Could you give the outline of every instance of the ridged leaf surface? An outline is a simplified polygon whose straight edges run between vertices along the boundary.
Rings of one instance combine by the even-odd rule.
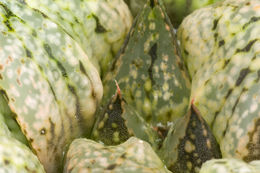
[[[186,18],[180,27],[178,35],[181,42],[183,56],[188,67],[189,72],[192,77],[192,89],[191,98],[195,99],[194,103],[201,112],[205,119],[211,127],[215,136],[220,144],[221,150],[224,157],[236,157],[248,161],[260,159],[259,150],[260,146],[259,129],[260,125],[259,106],[260,95],[259,91],[260,85],[259,81],[260,77],[260,56],[259,52],[260,44],[259,40],[260,30],[260,2],[257,0],[226,0],[221,3],[196,11]]]

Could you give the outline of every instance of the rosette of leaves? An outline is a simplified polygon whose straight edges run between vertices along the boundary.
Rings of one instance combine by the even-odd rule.
[[[132,16],[127,6],[123,0],[54,0],[24,0],[27,5],[42,12],[45,16],[55,22],[60,26],[78,42],[85,51],[90,59],[90,60],[100,72],[101,78],[106,73],[115,55],[120,48],[132,24]]]
[[[221,158],[221,154],[219,146],[209,127],[206,122],[202,117],[196,107],[192,104],[190,109],[186,115],[182,117],[172,125],[159,151],[160,158],[164,161],[169,170],[175,173],[198,173],[203,163],[207,161],[216,158]]]
[[[239,173],[258,173],[260,169],[260,161],[253,161],[249,163],[244,162],[240,160],[232,158],[228,158],[230,159],[215,159],[208,161],[202,165],[202,167],[200,173],[234,173],[232,172]]]
[[[47,172],[59,172],[61,168],[63,153],[69,143],[75,138],[89,133],[94,121],[94,114],[103,92],[102,84],[97,71],[81,48],[63,29],[53,22],[42,13],[29,7],[21,1],[16,1],[0,0],[0,74],[1,102],[5,109],[0,112],[6,118],[6,123],[16,138],[28,144],[38,157]]]
[[[260,110],[259,105],[260,95],[259,91],[260,85],[259,81],[260,77],[260,56],[259,52],[260,44],[259,40],[260,30],[260,2],[256,0],[227,0],[222,2],[196,11],[186,18],[181,25],[178,31],[178,36],[181,42],[182,52],[184,58],[187,64],[189,72],[192,77],[192,89],[191,98],[194,98],[194,103],[202,113],[202,115],[212,129],[213,133],[220,144],[221,151],[224,157],[236,157],[248,162],[253,160],[260,159],[260,142],[259,131],[260,121],[259,112]]]
[[[132,137],[120,145],[114,146],[105,146],[101,144],[88,139],[78,139],[74,140],[70,146],[67,154],[66,161],[64,168],[64,173],[71,172],[69,173],[88,172],[103,172],[126,173],[158,173],[156,172],[165,173],[169,173],[169,172],[157,155],[155,153],[149,144],[135,137]]]
[[[174,27],[177,28],[184,18],[186,16],[195,10],[206,6],[217,2],[222,0],[163,0],[164,6],[165,4],[166,11],[170,18],[172,22]],[[125,1],[128,5],[133,15],[136,16],[141,9],[142,9],[146,1],[147,0],[125,0]]]
[[[167,15],[164,10],[161,0],[152,0],[147,2],[141,13],[136,19],[129,34],[127,39],[111,69],[110,73],[106,77],[104,81],[104,91],[106,94],[104,100],[105,104],[114,93],[114,80],[117,80],[121,88],[121,92],[124,96],[126,102],[134,108],[145,120],[145,121],[154,126],[161,123],[164,125],[185,114],[188,108],[190,92],[190,81],[180,56],[174,33],[173,28]]]
[[[109,101],[105,108],[101,112],[101,113],[97,115],[97,119],[94,127],[92,133],[92,138],[97,141],[99,141],[107,145],[117,145],[122,143],[129,139],[132,135],[136,137],[150,143],[153,147],[155,149],[157,145],[160,141],[156,131],[144,121],[142,117],[129,105],[127,103],[123,97],[120,89],[117,83],[116,84],[117,88],[116,92]]]

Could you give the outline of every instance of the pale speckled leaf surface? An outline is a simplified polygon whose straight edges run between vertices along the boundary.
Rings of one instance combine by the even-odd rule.
[[[260,44],[259,40],[260,32],[260,1],[256,0],[227,0],[209,7],[198,10],[186,18],[180,27],[178,34],[182,47],[182,52],[193,80],[191,98],[194,98],[194,103],[201,112],[205,119],[211,127],[220,145],[223,157],[234,157],[249,161],[260,159],[259,154],[260,143],[259,130],[260,124],[259,107],[260,95],[259,90],[260,86],[259,82],[260,74],[260,56],[259,52]]]
[[[201,169],[200,173],[258,173],[260,169],[260,161],[255,161],[248,163],[246,163],[240,160],[229,158],[231,159],[215,159],[208,161],[205,163],[203,165]]]
[[[5,135],[0,135],[0,172],[7,173],[26,173],[30,172],[39,173],[43,173],[45,172],[43,167],[36,156],[35,156],[29,148],[15,139],[9,136]]]
[[[117,80],[126,101],[129,105],[133,106],[142,117],[148,122],[153,125],[157,125],[159,122],[165,124],[185,114],[187,110],[190,91],[190,82],[180,57],[178,48],[172,26],[162,6],[161,1],[154,0],[148,1],[132,27],[124,46],[122,48],[119,57],[117,58],[111,71],[106,77],[104,83],[105,101],[110,98],[114,93],[114,80]]]
[[[72,142],[68,151],[66,159],[66,163],[64,167],[64,173],[92,172],[95,173],[103,172],[120,173],[157,173],[157,172],[164,173],[170,173],[148,143],[134,137],[132,137],[125,142],[119,145],[115,146],[105,146],[99,143],[86,139],[77,139]]]
[[[0,18],[1,22],[0,29],[0,72],[1,76],[0,83],[1,89],[5,91],[9,101],[8,104],[12,112],[16,115],[16,119],[32,148],[39,158],[48,172],[56,172],[60,168],[63,155],[66,145],[70,143],[72,139],[88,132],[93,123],[94,115],[96,107],[102,96],[102,85],[97,71],[88,59],[85,53],[75,41],[58,26],[41,13],[28,7],[24,4],[17,1],[8,1],[2,0],[0,3]]]
[[[100,72],[102,77],[107,71],[109,66],[110,66],[114,56],[121,46],[132,24],[132,16],[127,6],[123,0],[54,0],[25,0],[28,6],[37,9],[46,15],[60,26],[76,40],[86,52],[92,62]]]

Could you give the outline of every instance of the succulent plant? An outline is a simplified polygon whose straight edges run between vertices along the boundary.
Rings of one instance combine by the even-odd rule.
[[[184,0],[163,0],[164,6],[165,4],[166,11],[170,18],[172,22],[174,27],[177,28],[182,21],[185,17],[186,16],[195,10],[217,2],[223,0],[188,0],[190,1]],[[126,0],[124,1],[128,4],[133,15],[135,16],[140,12],[147,0]]]
[[[157,173],[155,172],[167,173],[169,172],[157,155],[155,153],[149,144],[135,137],[132,137],[125,142],[119,145],[115,146],[106,146],[87,139],[78,139],[74,140],[70,146],[67,154],[66,161],[64,168],[64,173],[68,173],[69,172],[73,173],[84,172],[103,172],[128,173],[136,173],[134,172],[143,173]]]
[[[63,153],[69,143],[75,138],[89,133],[94,121],[94,114],[103,92],[102,85],[99,75],[95,67],[93,66],[84,52],[77,43],[61,28],[42,13],[29,7],[21,1],[16,1],[0,0],[0,23],[0,85],[2,98],[1,103],[5,101],[9,108],[10,115],[4,115],[5,117],[12,116],[9,120],[15,119],[19,125],[18,126],[26,137],[30,147],[38,157],[47,172],[57,172],[61,167],[63,157]]]
[[[60,26],[79,43],[88,56],[90,60],[100,72],[101,77],[106,73],[112,61],[114,56],[120,48],[132,24],[132,15],[123,0],[72,0],[24,0],[25,3],[29,6],[40,11],[53,21],[54,21]]]
[[[188,68],[189,72],[192,77],[192,89],[191,96],[194,100],[194,104],[200,111],[202,115],[212,129],[214,135],[219,143],[223,157],[233,157],[242,159],[248,162],[253,160],[260,159],[260,151],[259,124],[260,120],[259,113],[259,105],[260,95],[259,90],[260,86],[259,82],[260,74],[259,55],[260,15],[259,10],[260,4],[258,0],[227,0],[222,2],[196,11],[186,18],[183,22],[178,31],[178,37],[181,42],[182,53]]]
[[[237,159],[230,158],[228,159],[215,159],[208,161],[202,165],[202,167],[200,173],[234,173],[232,172],[239,173],[258,173],[260,169],[260,161],[253,161],[249,163],[248,164],[242,161]]]
[[[179,53],[178,47],[172,25],[164,10],[161,0],[156,0],[152,1],[148,1],[140,14],[136,19],[126,41],[119,54],[110,71],[104,80],[104,102],[107,103],[109,98],[114,94],[114,80],[117,80],[121,90],[121,92],[127,103],[137,110],[137,113],[145,119],[150,125],[155,126],[162,124],[166,126],[168,122],[174,121],[178,117],[183,116],[186,112],[189,104],[190,88],[190,80],[187,74]]]
[[[169,169],[170,170],[175,173],[199,173],[200,168],[202,164],[208,160],[216,158],[221,158],[221,153],[218,144],[209,127],[196,108],[193,104],[192,104],[190,109],[186,115],[182,117],[172,125],[164,141],[162,146],[159,151],[160,158],[162,158]]]
[[[178,41],[168,14],[176,27],[184,16],[197,8],[220,0],[189,1],[173,0],[148,0],[144,1],[126,0],[130,7],[135,3],[135,9],[142,7],[131,28],[132,18],[129,10],[123,0],[14,0],[0,0],[0,172],[94,172],[161,172],[188,173],[225,173],[246,171],[256,173],[260,170],[259,104],[260,98],[259,83],[260,79],[259,42],[260,0],[226,0],[193,12],[183,22],[178,30]],[[104,98],[102,99],[104,86]]]

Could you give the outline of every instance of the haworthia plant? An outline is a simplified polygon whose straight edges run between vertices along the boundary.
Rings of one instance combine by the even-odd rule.
[[[166,11],[170,18],[173,24],[173,26],[177,28],[186,15],[187,15],[194,11],[195,10],[200,8],[217,2],[222,0],[163,0],[164,6],[165,4]],[[140,12],[144,5],[146,1],[147,0],[125,0],[134,16],[135,16]]]
[[[185,19],[178,32],[178,36],[181,42],[182,52],[193,80],[191,98],[195,99],[194,103],[201,112],[205,119],[211,127],[215,136],[220,144],[221,150],[224,157],[236,157],[248,161],[260,159],[260,146],[259,129],[260,123],[259,108],[260,93],[259,91],[260,85],[259,81],[260,77],[260,55],[259,51],[260,45],[259,39],[260,31],[260,1],[256,0],[226,0],[221,3],[196,11]]]
[[[157,125],[159,123],[165,124],[185,114],[188,106],[190,91],[190,81],[182,62],[176,41],[172,26],[165,12],[161,1],[153,0],[148,1],[140,14],[137,18],[121,51],[112,68],[110,73],[106,76],[104,84],[105,100],[106,102],[114,93],[114,80],[117,80],[126,101],[129,105],[133,106],[142,117],[148,122],[153,125]]]
[[[160,142],[156,131],[144,121],[142,117],[134,110],[134,108],[127,104],[122,95],[119,87],[117,84],[117,90],[114,96],[110,100],[102,112],[98,115],[97,120],[93,129],[92,136],[94,140],[103,142],[106,145],[116,145],[124,142],[132,136],[138,137],[138,138],[148,142],[156,149],[156,144]]]
[[[163,143],[162,147],[159,151],[159,155],[169,169],[170,170],[175,173],[198,173],[200,169],[202,164],[208,160],[216,158],[221,158],[221,153],[218,144],[209,127],[198,111],[194,105],[192,105],[188,113],[173,124],[168,133]]]
[[[79,45],[61,28],[42,13],[29,7],[21,1],[16,1],[0,0],[0,80],[1,96],[4,92],[4,99],[9,108],[11,113],[18,123],[23,133],[26,137],[32,149],[37,155],[44,166],[47,172],[58,172],[61,168],[63,153],[67,146],[74,138],[78,137],[82,134],[88,134],[92,126],[97,105],[101,99],[103,90],[101,81],[97,71]]]
[[[169,173],[169,172],[157,155],[155,153],[149,144],[135,137],[132,137],[125,142],[119,145],[115,146],[106,146],[87,139],[77,139],[72,142],[68,151],[64,168],[64,173],[92,172],[95,173],[103,172],[124,173],[158,173],[156,172],[165,173]]]
[[[260,167],[260,161],[253,161],[249,163],[248,164],[240,160],[229,158],[231,159],[215,159],[208,161],[202,165],[202,167],[200,173],[259,173]]]
[[[132,24],[132,16],[127,6],[123,0],[54,0],[23,0],[29,6],[40,11],[53,21],[55,22],[60,26],[76,40],[86,52],[92,62],[100,72],[102,77],[106,72],[111,63],[114,56],[118,51],[122,44]]]
[[[32,172],[39,173],[43,173],[45,172],[43,167],[39,161],[38,159],[27,146],[18,141],[14,138],[6,125],[5,119],[3,115],[0,113],[0,172],[7,173],[21,172],[22,173]]]

